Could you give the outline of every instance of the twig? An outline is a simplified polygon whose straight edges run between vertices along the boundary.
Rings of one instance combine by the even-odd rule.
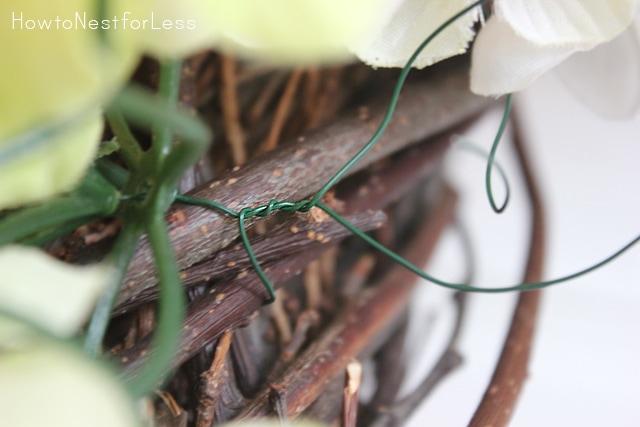
[[[343,285],[340,290],[342,297],[347,298],[353,297],[358,292],[362,289],[367,279],[375,267],[376,256],[370,253],[365,253],[360,256],[346,274]]]
[[[327,107],[331,102],[335,100],[336,93],[339,86],[339,81],[343,74],[344,69],[340,67],[335,67],[322,74],[325,80],[322,91],[318,96],[313,105],[307,105],[305,108],[307,116],[306,125],[309,129],[313,129],[323,122],[330,114]],[[332,111],[333,112],[337,106],[333,106]],[[309,78],[313,78],[311,74]]]
[[[259,322],[255,321],[245,327],[236,329],[233,335],[233,340],[231,348],[231,354],[237,382],[239,388],[244,396],[252,396],[257,392],[259,385],[264,384],[264,380],[270,367],[270,362],[276,358],[277,347],[264,341],[262,333],[266,322]],[[256,353],[262,356],[259,358],[255,357]]]
[[[287,397],[285,389],[279,385],[275,384],[269,384],[269,388],[270,392],[269,397],[269,402],[272,407],[274,413],[277,415],[281,425],[284,426],[288,423],[289,419],[286,410],[286,399]]]
[[[253,103],[246,114],[249,125],[255,125],[263,115],[266,109],[272,102],[276,92],[286,79],[286,74],[282,72],[276,72],[271,76],[270,76],[266,84]]]
[[[229,56],[221,55],[221,105],[224,117],[226,137],[231,149],[234,165],[240,165],[246,162],[247,157],[244,134],[240,122],[240,116],[237,93],[236,76],[236,60]]]
[[[318,259],[309,264],[305,269],[303,278],[307,299],[306,307],[312,309],[317,308],[320,306],[322,298],[322,284],[320,274],[320,260]]]
[[[444,350],[434,367],[415,390],[407,396],[394,404],[392,408],[386,411],[380,411],[378,418],[369,426],[373,427],[391,427],[402,425],[413,412],[426,398],[442,380],[462,363],[462,359],[457,350],[457,342],[464,319],[466,298],[466,294],[458,292],[454,296],[457,313],[454,329]]]
[[[520,294],[507,338],[490,383],[469,425],[473,427],[488,426],[498,427],[507,426],[527,375],[527,370],[532,344],[541,291],[531,291]],[[525,138],[518,119],[513,119],[514,134],[513,139],[530,200],[532,215],[531,240],[524,282],[539,282],[542,276],[545,240],[545,220],[542,202],[537,184],[532,172],[529,158],[525,151]]]
[[[197,106],[199,94],[197,90],[197,85],[196,78],[198,69],[205,60],[209,53],[202,53],[184,61],[182,69],[182,73],[179,98],[179,105],[183,108],[189,109],[195,115],[197,115],[196,105]],[[208,156],[203,156],[197,163],[192,165],[184,171],[179,183],[178,192],[183,193],[191,190],[198,185],[213,178],[213,170]]]
[[[188,413],[182,408],[178,404],[175,399],[171,394],[164,391],[158,391],[157,394],[163,403],[164,404],[156,409],[154,420],[154,425],[158,427],[187,427]]]
[[[342,426],[345,427],[356,427],[358,403],[358,394],[360,387],[362,372],[362,366],[360,362],[354,359],[346,366],[346,372],[345,387],[343,393],[343,403]]]
[[[307,310],[298,316],[291,341],[287,345],[280,354],[280,356],[268,377],[271,382],[275,381],[291,363],[306,341],[309,329],[317,323],[319,319],[319,315],[317,311],[313,310]]]
[[[388,411],[392,406],[396,399],[407,370],[405,347],[406,336],[408,331],[410,313],[408,310],[404,315],[397,329],[374,357],[376,372],[376,379],[377,385],[375,393],[371,399],[363,409],[360,421],[360,425],[367,425],[379,416],[380,412]]]
[[[296,326],[291,340],[281,353],[281,360],[285,362],[290,362],[305,342],[307,332],[314,324],[318,322],[319,316],[315,310],[308,310],[300,314],[296,322]]]
[[[270,316],[273,321],[279,336],[280,342],[283,347],[291,340],[292,334],[292,330],[288,314],[284,308],[282,298],[282,290],[278,290],[276,300],[268,308]]]
[[[291,73],[277,107],[269,133],[259,148],[259,152],[261,153],[273,150],[277,146],[280,139],[280,136],[291,109],[293,99],[295,95],[303,73],[303,69],[296,69]]]
[[[304,118],[305,124],[304,122],[305,129],[312,129],[316,127],[318,123],[314,123],[312,117],[317,113],[313,113],[319,105],[319,101],[321,77],[321,71],[317,68],[308,68],[305,73],[303,107]]]
[[[209,427],[214,419],[215,408],[220,397],[221,387],[226,380],[224,373],[225,367],[225,359],[230,347],[232,334],[231,332],[225,332],[219,339],[211,366],[208,370],[201,374],[201,381],[198,400],[197,416],[196,427]]]

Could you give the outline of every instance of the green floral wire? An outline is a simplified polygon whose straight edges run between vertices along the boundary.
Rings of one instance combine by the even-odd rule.
[[[450,18],[441,25],[422,42],[409,59],[407,63],[403,68],[397,81],[393,92],[389,106],[381,123],[374,134],[364,147],[345,164],[315,195],[306,208],[307,210],[316,205],[321,198],[371,149],[382,136],[390,122],[398,102],[398,100],[406,79],[414,63],[425,48],[439,35],[448,27],[457,20],[477,7],[482,5],[489,0],[480,0],[465,8]]]
[[[495,159],[495,149],[492,157],[491,151],[487,152],[482,148],[468,141],[461,137],[455,139],[453,146],[459,148],[466,150],[481,157],[487,162],[487,169],[492,175],[494,167],[505,186],[505,195],[503,203],[499,211],[495,209],[493,210],[498,213],[502,212],[510,199],[511,190],[506,171],[503,168]],[[486,189],[490,200],[493,200],[492,187],[491,182],[487,182],[485,178]]]
[[[288,212],[305,212],[318,205],[320,200],[344,175],[350,169],[371,149],[384,133],[390,122],[396,107],[402,89],[413,64],[422,51],[440,34],[454,22],[475,8],[487,2],[489,0],[480,0],[465,8],[440,25],[429,37],[422,42],[412,55],[402,70],[397,82],[387,111],[380,125],[366,145],[362,148],[330,179],[320,189],[311,200],[304,200],[296,203],[271,200],[269,204],[253,208],[245,208],[237,212],[216,202],[182,196],[177,196],[175,201],[203,206],[221,211],[237,219],[241,240],[253,267],[269,294],[269,298],[266,303],[272,302],[275,298],[275,289],[261,267],[251,246],[246,230],[245,220],[254,216],[264,217],[276,210]],[[509,114],[505,114],[503,119],[505,123]],[[506,123],[501,126],[500,137]]]
[[[528,291],[542,288],[574,279],[589,273],[607,264],[625,252],[640,241],[640,234],[614,253],[603,260],[591,266],[574,273],[550,280],[537,282],[526,283],[502,287],[488,288],[477,287],[459,283],[453,283],[439,279],[426,273],[416,266],[378,242],[351,224],[345,219],[327,206],[318,201],[317,207],[321,209],[339,223],[371,246],[380,251],[402,266],[413,272],[422,278],[437,285],[459,291],[481,293],[499,293],[517,291]]]
[[[568,281],[589,273],[609,263],[640,241],[640,235],[605,259],[583,270],[552,280],[501,287],[485,288],[450,282],[439,279],[426,273],[399,255],[384,246],[351,224],[345,219],[319,201],[334,184],[359,160],[367,153],[380,138],[387,127],[397,104],[400,92],[412,65],[422,50],[439,34],[453,22],[476,7],[486,2],[481,0],[466,8],[448,20],[432,33],[416,50],[403,69],[397,82],[388,110],[379,127],[367,144],[340,169],[315,195],[312,199],[298,202],[282,202],[272,199],[268,204],[253,208],[243,208],[239,212],[213,201],[182,196],[177,196],[175,201],[202,206],[218,210],[237,219],[241,240],[253,267],[269,294],[269,303],[275,299],[275,290],[258,261],[247,234],[245,220],[254,216],[266,216],[276,210],[291,212],[299,211],[305,212],[316,206],[321,209],[343,226],[370,245],[383,253],[399,264],[425,279],[437,285],[460,291],[486,293],[500,293],[504,292],[533,290]],[[496,152],[507,125],[513,97],[509,94],[506,99],[504,110],[500,125],[487,158],[487,167],[485,177],[486,189],[490,203],[495,212],[500,213],[506,208],[510,195],[508,182],[502,169],[495,161]],[[507,192],[504,203],[499,207],[495,202],[490,177],[495,166],[506,184]]]
[[[499,143],[501,140],[507,125],[511,109],[513,95],[509,94],[506,99],[503,115],[498,131],[496,135],[489,154],[486,168],[485,179],[486,192],[492,209],[497,213],[503,213],[507,206],[509,201],[510,192],[508,190],[503,203],[500,207],[496,204],[491,183],[492,170],[495,162],[495,158]],[[503,173],[501,173],[506,184],[507,181]]]
[[[269,294],[269,298],[264,304],[269,304],[275,300],[275,290],[273,286],[263,270],[260,266],[249,240],[246,228],[245,220],[254,217],[265,217],[269,215],[274,211],[293,212],[305,211],[311,201],[305,200],[298,202],[279,201],[272,199],[267,205],[263,205],[256,208],[244,208],[239,211],[235,211],[217,202],[204,199],[190,197],[182,195],[177,195],[175,201],[187,204],[196,205],[217,210],[237,219],[242,243],[253,267]]]

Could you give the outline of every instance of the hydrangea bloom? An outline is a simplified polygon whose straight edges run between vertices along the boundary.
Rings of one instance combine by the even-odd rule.
[[[566,61],[566,65],[560,69],[570,87],[590,106],[603,115],[622,116],[634,112],[640,102],[640,39],[637,29],[628,29],[637,11],[638,0],[585,1],[577,0],[494,0],[492,15],[479,31],[472,51],[471,90],[481,95],[497,96],[522,90],[548,71]],[[354,50],[362,60],[376,67],[403,66],[418,45],[444,20],[473,3],[467,0],[460,0],[444,2],[438,0],[426,1],[404,0],[388,22],[368,41],[360,42]],[[433,45],[424,51],[415,64],[419,68],[465,51],[474,34],[473,25],[480,13],[478,8],[456,22],[434,41]]]

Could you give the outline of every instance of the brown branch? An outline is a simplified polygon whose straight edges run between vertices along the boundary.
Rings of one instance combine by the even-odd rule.
[[[402,425],[413,412],[428,396],[443,379],[461,365],[462,359],[457,349],[458,340],[466,311],[466,294],[459,292],[453,295],[456,303],[457,315],[453,331],[445,348],[440,357],[431,371],[423,380],[417,388],[408,395],[393,405],[391,409],[382,410],[378,408],[379,413],[376,419],[369,425],[372,427],[381,427]]]
[[[242,326],[247,323],[251,315],[261,307],[266,297],[264,287],[254,271],[244,270],[232,280],[219,284],[208,293],[189,304],[181,339],[174,358],[174,367],[179,366],[217,338],[223,331]],[[279,288],[288,279],[300,273],[303,267],[316,258],[329,248],[339,243],[340,239],[336,238],[329,241],[310,240],[305,250],[295,252],[291,256],[265,263],[261,265],[275,288]],[[140,341],[132,348],[122,352],[118,358],[128,371],[133,372],[143,365],[151,353],[151,336]],[[372,229],[383,220],[384,214],[378,212],[373,214],[362,214],[359,223],[365,229]],[[327,226],[343,228],[332,221]],[[348,235],[348,231],[343,229],[341,238]],[[369,219],[368,223],[362,221],[367,215]]]
[[[393,328],[404,311],[417,281],[416,275],[400,266],[395,266],[377,285],[360,292],[351,304],[342,309],[323,333],[292,365],[275,383],[286,396],[286,410],[289,418],[296,418],[318,397],[332,380],[342,373],[347,365],[356,355],[370,353],[382,342]],[[416,233],[403,254],[408,260],[419,265],[424,264],[430,256],[442,230],[451,221],[456,197],[452,192],[446,190],[435,207],[431,217]],[[238,416],[238,420],[247,420],[268,415],[272,412],[268,400],[269,390],[263,390],[257,396]]]
[[[363,177],[350,179],[339,189],[339,196],[343,203],[343,214],[355,213],[371,209],[381,209],[404,194],[417,180],[433,172],[449,144],[450,134],[462,131],[472,122],[468,121],[457,126],[451,131],[409,148],[395,156],[375,171]],[[322,224],[312,220],[312,216],[298,214],[285,219],[282,224],[271,231],[252,240],[252,246],[259,259],[266,262],[286,256],[298,250],[303,250],[308,242],[307,234],[311,233],[331,240],[344,231],[341,227],[327,227],[331,222]],[[219,279],[223,277],[234,277],[251,266],[249,259],[242,245],[237,244],[225,247],[211,257],[184,270],[181,277],[185,286],[190,286],[207,281]],[[154,286],[144,290],[133,300],[119,304],[115,311],[116,314],[121,314],[145,302],[155,299],[158,291]]]
[[[362,365],[359,361],[354,359],[347,365],[346,370],[345,386],[343,392],[343,402],[342,425],[344,427],[356,427],[358,403],[358,394],[360,387],[362,372]]]
[[[197,418],[196,427],[209,427],[212,423],[214,419],[215,408],[220,398],[221,388],[227,379],[224,374],[225,368],[225,361],[231,342],[232,332],[226,332],[221,337],[216,347],[215,356],[209,369],[201,374],[201,382],[199,386],[197,414]]]
[[[306,215],[299,214],[289,218],[280,226],[268,233],[257,237],[251,240],[253,250],[261,263],[270,263],[301,251],[307,250],[314,244],[320,244],[335,240],[340,240],[350,233],[334,221],[316,222],[310,221]],[[182,271],[181,278],[185,286],[191,286],[214,280],[218,281],[229,280],[242,275],[246,275],[247,271],[253,268],[245,249],[239,241],[235,244],[225,247],[213,256]],[[116,307],[113,314],[118,315],[128,312],[144,303],[156,300],[158,291],[155,287],[144,289],[135,299],[124,302]],[[380,212],[375,215],[365,213],[348,217],[355,226],[369,231],[379,226],[386,220],[386,216]]]
[[[239,165],[245,162],[247,158],[245,143],[245,137],[240,122],[240,116],[237,92],[236,73],[236,62],[234,58],[225,55],[221,55],[221,107],[223,112],[227,141],[231,149],[234,165]]]
[[[398,327],[391,335],[389,340],[383,345],[378,353],[374,355],[376,380],[377,386],[374,394],[370,401],[361,409],[360,425],[368,425],[370,420],[376,419],[381,411],[387,411],[396,399],[397,395],[404,380],[407,369],[405,347],[409,323],[410,311],[407,311],[403,316]]]
[[[291,73],[277,107],[268,135],[259,148],[259,153],[270,151],[276,148],[280,139],[280,136],[290,112],[297,89],[303,73],[303,69],[296,69]]]
[[[344,68],[340,67],[334,67],[322,73],[324,80],[324,84],[316,98],[312,108],[306,107],[307,115],[306,126],[310,129],[314,129],[325,120],[333,115],[339,109],[342,104],[341,102],[335,102],[340,95],[339,86],[339,82],[344,72]],[[327,107],[331,104],[331,108]]]
[[[267,108],[273,100],[277,91],[286,79],[286,73],[282,72],[275,72],[269,78],[265,86],[253,101],[246,114],[248,125],[255,125],[264,114]]]
[[[300,138],[303,142],[275,150],[223,175],[220,179],[194,191],[193,196],[217,201],[233,209],[266,204],[272,199],[298,201],[315,192],[350,158],[361,148],[374,132],[386,108],[387,99],[381,99],[371,105],[367,119],[363,120],[357,114],[348,114],[332,124],[311,132]],[[468,70],[466,63],[455,67],[450,64],[439,73],[434,71],[428,81],[408,85],[403,92],[395,114],[387,131],[378,143],[350,172],[350,174],[405,146],[448,129],[460,122],[476,115],[495,102],[491,99],[473,95],[467,90]],[[203,260],[234,240],[238,234],[237,221],[221,213],[194,206],[174,208],[168,217],[172,218],[169,233],[180,267],[185,268]],[[156,282],[154,267],[147,240],[143,239],[131,264],[118,303],[133,297]]]
[[[527,375],[527,370],[532,344],[540,297],[540,291],[531,291],[520,294],[505,343],[491,381],[469,425],[473,427],[490,426],[496,427],[507,426]],[[519,120],[513,120],[515,146],[529,196],[532,214],[531,237],[527,266],[524,278],[525,282],[539,282],[542,276],[545,240],[545,222],[542,202],[537,184],[532,171],[529,158],[525,151],[525,140]]]

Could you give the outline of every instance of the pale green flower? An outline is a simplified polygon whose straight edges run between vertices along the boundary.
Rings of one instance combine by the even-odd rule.
[[[180,20],[186,23],[193,19],[195,29],[169,32],[148,32],[147,48],[153,52],[164,55],[209,47],[221,48],[253,60],[259,59],[282,64],[303,64],[353,59],[346,45],[368,39],[388,20],[389,16],[395,9],[400,0],[268,0],[186,0],[179,2],[168,0],[145,0],[156,18]]]
[[[79,350],[69,345],[46,339],[41,339],[28,342],[16,347],[8,348],[0,341],[0,425],[15,427],[50,426],[55,427],[131,427],[140,426],[133,401],[112,371],[97,361],[90,359]]]
[[[69,265],[54,259],[35,248],[8,246],[0,249],[0,362],[0,425],[16,427],[24,426],[105,427],[131,427],[139,425],[132,399],[114,373],[102,363],[89,358],[76,347],[67,342],[58,341],[55,337],[69,337],[76,334],[90,312],[107,279],[107,272],[104,266],[79,267]]]
[[[95,153],[102,129],[99,108],[127,78],[136,62],[139,54],[135,43],[128,42],[135,35],[126,31],[101,31],[79,28],[80,22],[99,18],[96,0],[29,0],[20,2],[0,2],[0,44],[2,48],[2,59],[0,63],[0,181],[0,209],[43,200],[55,194],[71,190],[83,174]],[[107,15],[118,8],[121,2],[109,0]]]
[[[37,248],[14,245],[0,247],[0,314],[4,311],[19,316],[58,336],[68,337],[75,334],[92,310],[95,301],[100,294],[108,278],[108,267],[103,265],[87,266],[73,266],[53,258]],[[4,337],[0,332],[0,340]]]
[[[81,178],[94,157],[103,126],[102,115],[99,110],[94,109],[86,114],[76,119],[76,123],[72,123],[32,148],[14,156],[11,160],[0,166],[0,209],[5,208],[17,207],[26,203],[37,202],[48,198],[52,195],[71,190]]]

